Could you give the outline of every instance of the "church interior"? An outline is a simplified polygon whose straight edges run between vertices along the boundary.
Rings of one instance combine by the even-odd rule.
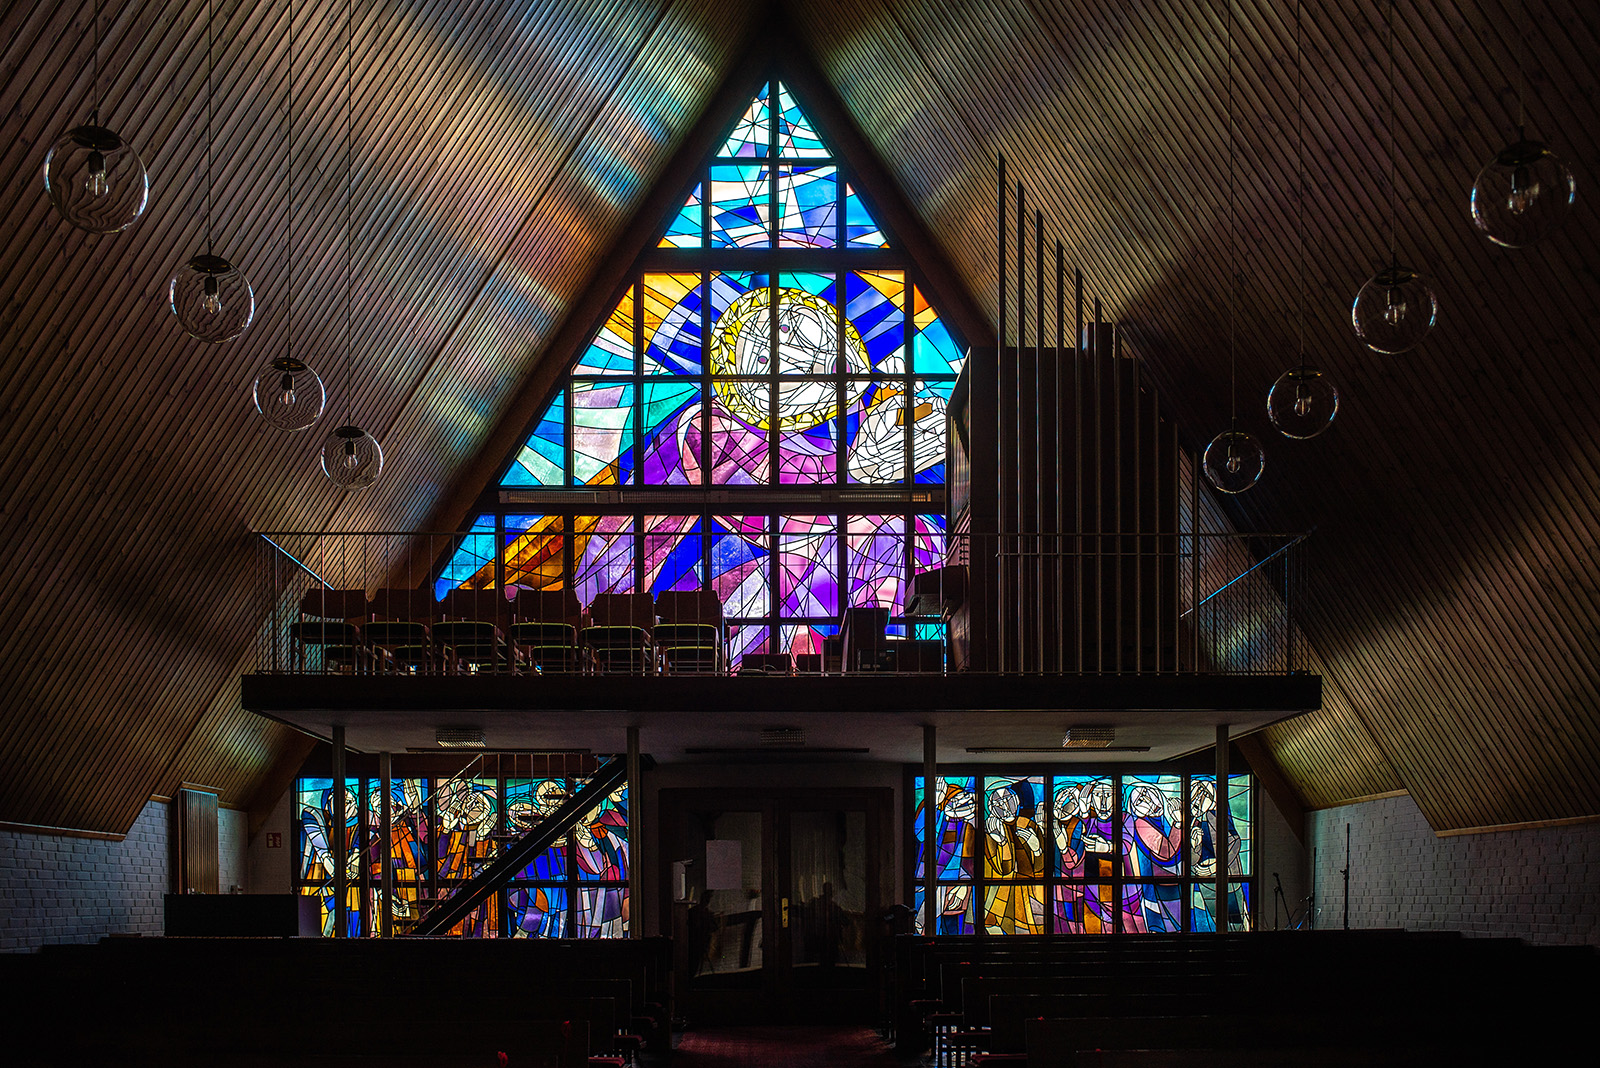
[[[18,1063],[647,1066],[1471,1064],[1578,1055],[1600,972],[1600,448],[1588,402],[1599,390],[1600,13],[1578,0],[25,0],[0,11],[0,399],[7,582],[0,597],[0,968]]]

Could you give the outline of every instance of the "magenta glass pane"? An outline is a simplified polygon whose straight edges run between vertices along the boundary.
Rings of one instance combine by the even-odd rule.
[[[905,541],[906,519],[902,516],[850,516],[847,521],[846,544],[846,569],[850,607],[871,606],[889,607],[893,616],[903,612],[905,577]]]
[[[837,516],[788,515],[779,518],[778,550],[779,554],[780,614],[787,616],[812,617],[835,617],[840,610],[837,566]]]
[[[633,518],[628,516],[577,516],[574,521],[575,589],[582,605],[590,605],[598,593],[634,593],[634,553]]]

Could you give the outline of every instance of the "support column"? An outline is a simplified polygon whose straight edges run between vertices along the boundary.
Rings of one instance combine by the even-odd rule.
[[[936,933],[938,911],[937,888],[937,875],[938,843],[935,838],[937,795],[937,756],[936,727],[930,723],[923,726],[924,755],[923,766],[924,795],[923,812],[923,838],[924,848],[923,883],[925,915],[923,935],[930,936]]]
[[[627,731],[627,780],[628,796],[627,819],[628,847],[628,922],[629,938],[643,939],[642,886],[642,845],[640,805],[642,792],[641,788],[640,731],[639,726],[628,726]]]
[[[391,852],[394,839],[392,832],[392,760],[390,752],[384,751],[379,753],[380,805],[381,835],[377,854],[381,859],[381,906],[380,935],[385,938],[392,937],[392,919],[394,908],[394,873]]]
[[[347,909],[347,878],[348,856],[346,829],[348,818],[345,784],[345,729],[343,725],[335,725],[332,729],[332,779],[333,801],[332,825],[328,830],[334,866],[334,937],[346,937],[348,924]]]
[[[1216,861],[1215,882],[1216,895],[1215,917],[1217,934],[1227,933],[1228,904],[1229,846],[1227,790],[1229,771],[1230,726],[1220,723],[1216,728],[1215,759],[1216,790],[1213,847]]]

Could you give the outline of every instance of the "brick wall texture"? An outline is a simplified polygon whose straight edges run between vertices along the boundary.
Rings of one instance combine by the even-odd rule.
[[[90,942],[110,934],[161,935],[163,923],[162,896],[170,889],[170,812],[167,803],[150,801],[122,841],[0,830],[0,951],[25,951],[49,943]],[[222,890],[243,882],[247,814],[227,809],[219,810],[219,865]]]
[[[1414,930],[1456,930],[1473,935],[1517,937],[1537,944],[1600,944],[1600,822],[1445,837],[1436,836],[1409,795],[1312,812],[1307,818],[1308,852],[1314,848],[1313,881],[1321,928],[1337,928],[1343,923],[1345,827],[1350,826],[1350,924],[1351,928],[1401,927]]]

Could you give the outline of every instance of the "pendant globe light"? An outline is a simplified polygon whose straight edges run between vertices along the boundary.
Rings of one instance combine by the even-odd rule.
[[[352,318],[353,290],[351,280],[351,215],[353,172],[353,73],[352,6],[347,0],[347,145],[345,235],[346,284],[347,296],[345,321],[346,341],[346,421],[324,437],[321,454],[322,471],[333,483],[348,489],[366,488],[374,484],[382,471],[383,455],[381,447],[373,436],[355,425],[353,415],[353,339]]]
[[[1572,169],[1544,143],[1526,138],[1525,111],[1526,84],[1523,25],[1527,22],[1524,4],[1524,18],[1518,21],[1517,74],[1517,140],[1496,154],[1480,172],[1471,191],[1470,206],[1474,224],[1489,241],[1507,248],[1522,248],[1536,242],[1560,226],[1572,208],[1577,190]]]
[[[288,92],[288,169],[287,192],[288,221],[286,326],[288,341],[284,355],[275,358],[257,376],[253,384],[252,395],[256,409],[270,426],[290,433],[308,428],[321,416],[325,405],[325,388],[315,370],[293,354],[293,285],[294,151],[293,147],[294,23],[294,6],[292,0],[288,7],[289,37]]]
[[[1230,427],[1212,439],[1202,455],[1202,469],[1209,483],[1222,493],[1235,494],[1251,489],[1259,480],[1264,470],[1265,459],[1263,450],[1255,437],[1237,428],[1237,392],[1235,338],[1235,300],[1237,285],[1237,266],[1235,212],[1236,199],[1235,192],[1234,100],[1232,49],[1232,0],[1227,0],[1229,203],[1229,252],[1230,264],[1229,295]]]
[[[169,282],[169,306],[186,332],[200,341],[222,343],[238,337],[252,323],[255,307],[253,290],[242,272],[234,264],[213,252],[214,160],[214,58],[214,17],[213,0],[208,0],[207,52],[206,203],[206,252],[191,259],[173,275]]]
[[[94,5],[93,106],[89,123],[69,129],[50,149],[45,159],[43,177],[47,194],[60,215],[73,226],[91,233],[115,233],[127,228],[143,214],[148,200],[148,175],[136,151],[114,131],[100,125],[100,74],[99,67],[100,33],[99,2]]]
[[[1305,186],[1301,33],[1301,6],[1297,1],[1296,13],[1298,180],[1297,206],[1299,245],[1299,363],[1283,373],[1274,383],[1267,394],[1267,410],[1270,421],[1285,436],[1297,439],[1309,439],[1328,429],[1338,412],[1339,393],[1329,378],[1306,361],[1305,348],[1306,287],[1305,282],[1306,253],[1304,204]]]
[[[1437,314],[1437,302],[1431,289],[1416,270],[1399,263],[1396,244],[1397,221],[1394,48],[1393,37],[1393,0],[1389,2],[1387,16],[1387,41],[1389,76],[1389,126],[1390,262],[1362,285],[1352,306],[1352,325],[1358,337],[1372,350],[1391,356],[1414,348],[1434,325]]]

